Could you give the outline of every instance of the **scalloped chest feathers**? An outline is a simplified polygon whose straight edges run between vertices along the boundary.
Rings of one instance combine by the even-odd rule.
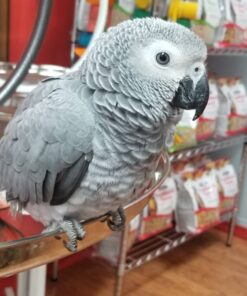
[[[93,159],[89,166],[88,173],[77,190],[68,202],[74,209],[83,204],[80,211],[80,217],[87,218],[94,216],[103,214],[110,210],[116,210],[119,206],[124,205],[137,197],[140,193],[148,184],[162,149],[164,141],[164,137],[163,124],[152,125],[147,121],[145,128],[138,118],[138,114],[133,115],[128,112],[124,112],[125,117],[115,116],[106,112],[104,117],[97,122],[95,134],[93,142]],[[142,117],[142,121],[146,118]]]

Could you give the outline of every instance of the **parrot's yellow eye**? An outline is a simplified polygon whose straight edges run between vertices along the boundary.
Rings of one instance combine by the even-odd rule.
[[[169,55],[165,52],[161,52],[156,55],[156,60],[158,64],[163,65],[167,65],[169,63],[170,59]]]

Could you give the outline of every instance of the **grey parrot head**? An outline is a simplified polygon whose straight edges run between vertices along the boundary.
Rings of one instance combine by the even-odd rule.
[[[165,116],[169,106],[175,109],[196,109],[194,119],[198,118],[202,113],[206,106],[209,94],[209,89],[205,66],[205,61],[207,54],[207,50],[205,44],[192,32],[183,26],[156,18],[145,18],[141,19],[129,20],[111,28],[98,39],[85,62],[86,66],[85,69],[88,83],[91,88],[102,88],[108,91],[120,92],[127,96],[131,96],[141,101],[160,116]]]

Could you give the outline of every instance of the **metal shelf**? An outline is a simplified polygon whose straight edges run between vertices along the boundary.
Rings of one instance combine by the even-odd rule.
[[[125,272],[127,272],[142,265],[147,262],[164,254],[180,245],[181,245],[196,236],[206,231],[196,234],[192,234],[178,233],[173,229],[171,230],[165,231],[158,235],[152,237],[144,241],[138,242],[131,247],[127,254],[125,264]],[[210,229],[223,222],[229,220],[232,216],[234,209],[221,215],[221,222],[217,224],[212,225],[209,229]]]
[[[247,137],[245,135],[241,134],[236,136],[231,137],[222,139],[217,139],[205,142],[200,143],[196,146],[192,148],[186,149],[170,154],[169,157],[170,161],[173,162],[190,158],[196,156],[216,151],[222,149],[230,147],[240,143],[244,143],[245,142]]]
[[[180,232],[176,232],[174,228],[163,232],[148,239],[141,241],[136,242],[127,252],[124,265],[124,273],[125,273],[134,269],[153,259],[158,257],[170,251],[178,246],[183,244],[193,238],[203,233],[225,221],[229,221],[233,216],[236,211],[236,207],[222,214],[221,213],[220,222],[212,225],[200,232],[196,234],[188,234]],[[170,154],[169,157],[171,162],[177,161],[204,154],[212,152],[233,146],[237,144],[242,144],[247,141],[247,136],[243,134],[227,138],[215,139],[205,142],[200,143],[195,147],[183,150]]]
[[[229,48],[208,48],[208,55],[211,56],[242,56],[247,55],[247,48],[244,48],[233,47]]]
[[[231,246],[237,217],[236,215],[239,202],[239,193],[236,198],[234,208],[220,215],[220,222],[213,225],[199,233],[195,234],[189,234],[178,232],[176,232],[174,228],[170,230],[165,231],[146,240],[137,242],[128,250],[128,231],[129,227],[125,227],[121,237],[119,256],[119,260],[117,266],[115,289],[114,296],[120,296],[123,284],[123,279],[125,274],[149,261],[158,257],[170,251],[178,246],[203,233],[225,221],[229,222],[229,226],[226,243],[227,246]],[[243,150],[240,162],[239,177],[239,188],[242,188],[245,164],[247,161],[247,146],[243,144],[247,143],[247,135],[243,134],[227,138],[216,139],[202,143],[195,147],[170,154],[170,161],[177,161],[183,159],[187,159],[194,156],[215,151],[237,145],[243,145]]]

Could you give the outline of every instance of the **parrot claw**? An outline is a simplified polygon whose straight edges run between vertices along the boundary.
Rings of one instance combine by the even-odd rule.
[[[123,230],[125,223],[126,220],[123,208],[121,207],[120,206],[116,212],[110,212],[108,213],[109,215],[107,219],[107,224],[109,228],[113,231],[119,231]]]
[[[77,240],[82,240],[85,236],[85,231],[81,225],[77,220],[73,219],[68,219],[64,220],[60,226],[60,227],[66,234],[68,238],[68,242],[64,241],[64,245],[68,250],[72,252],[76,252],[77,250]]]

